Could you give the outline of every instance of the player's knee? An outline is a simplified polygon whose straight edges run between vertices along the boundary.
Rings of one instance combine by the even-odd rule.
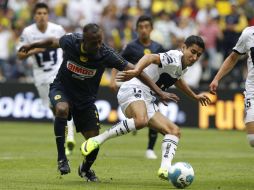
[[[148,118],[146,117],[137,117],[139,118],[134,118],[135,124],[136,129],[141,129],[147,126],[148,124]]]
[[[179,139],[181,136],[181,132],[179,127],[175,126],[176,127],[171,128],[173,127],[169,127],[165,128],[164,134],[170,134],[178,137]]]
[[[179,139],[181,136],[181,132],[179,127],[174,127],[172,130],[171,134],[177,136]]]
[[[251,147],[254,147],[254,134],[247,134],[247,138],[249,143]]]
[[[57,104],[55,109],[55,113],[57,117],[65,118],[69,117],[68,116],[69,107],[68,104],[63,102],[64,103],[59,103]]]

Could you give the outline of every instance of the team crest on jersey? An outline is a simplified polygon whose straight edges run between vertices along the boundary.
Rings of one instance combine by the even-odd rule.
[[[147,48],[144,49],[144,54],[146,55],[147,54],[151,54],[151,50]]]
[[[58,100],[61,99],[61,95],[56,95],[54,98],[54,100]]]
[[[88,60],[88,58],[83,56],[80,56],[80,61],[85,62],[89,61]]]
[[[96,73],[96,69],[92,69],[81,66],[73,62],[68,61],[67,64],[67,69],[76,74],[80,76],[85,78],[89,78],[93,77]]]

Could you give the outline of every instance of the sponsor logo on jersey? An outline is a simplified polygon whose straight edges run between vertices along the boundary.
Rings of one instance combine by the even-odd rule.
[[[151,50],[147,48],[144,49],[144,54],[146,55],[147,54],[151,54]]]
[[[61,99],[61,95],[56,95],[55,97],[54,95],[54,100],[58,100]]]
[[[68,61],[67,64],[67,69],[74,73],[79,75],[83,77],[89,78],[94,76],[96,73],[96,69],[91,69],[84,67],[81,66],[76,64],[76,63]]]

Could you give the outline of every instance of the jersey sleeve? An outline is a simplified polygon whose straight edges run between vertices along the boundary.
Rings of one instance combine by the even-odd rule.
[[[248,29],[247,27],[246,29],[244,29],[235,46],[233,49],[233,51],[237,52],[237,53],[242,55],[243,54],[244,54],[248,51],[247,46],[246,47],[248,37],[250,34],[249,30]]]
[[[162,67],[168,66],[169,65],[173,65],[171,66],[175,65],[176,67],[175,61],[173,61],[177,59],[175,59],[175,55],[172,53],[171,52],[171,51],[170,51],[163,53],[159,53],[161,63]]]
[[[121,56],[125,59],[130,62],[131,50],[130,46],[128,45],[127,44],[121,53]]]
[[[16,49],[18,52],[20,48],[24,45],[29,44],[28,36],[27,31],[28,30],[24,29],[20,37],[18,44],[16,45]]]
[[[110,54],[109,52],[109,56],[107,62],[107,67],[111,68],[115,68],[120,71],[124,70],[124,69],[128,63],[128,61],[126,60],[120,55],[113,50],[109,50]]]
[[[72,39],[72,34],[70,33],[63,35],[59,40],[60,49],[61,47],[63,50],[67,50],[69,46],[70,48],[71,45],[73,40]]]

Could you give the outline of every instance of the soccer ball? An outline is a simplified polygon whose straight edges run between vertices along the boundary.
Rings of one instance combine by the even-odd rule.
[[[169,173],[168,177],[171,182],[175,187],[180,188],[184,188],[189,186],[193,182],[194,176],[194,171],[192,167],[189,163],[183,162],[178,162],[171,166],[170,170],[169,168]]]

